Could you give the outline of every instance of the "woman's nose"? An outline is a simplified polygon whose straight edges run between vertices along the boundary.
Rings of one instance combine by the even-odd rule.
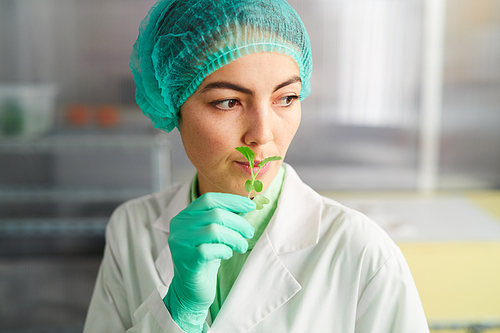
[[[272,116],[273,112],[270,106],[260,105],[262,106],[256,106],[252,109],[248,111],[244,120],[246,122],[245,127],[244,142],[248,145],[263,145],[270,142],[274,139],[273,128],[273,121]]]

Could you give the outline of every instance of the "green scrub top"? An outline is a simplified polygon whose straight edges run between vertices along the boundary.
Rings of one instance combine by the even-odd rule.
[[[247,258],[253,248],[263,233],[276,210],[285,174],[285,167],[282,165],[277,175],[270,185],[263,194],[270,200],[270,203],[264,206],[263,210],[255,210],[243,216],[255,230],[254,237],[248,240],[249,247],[246,253],[242,254],[234,252],[233,257],[228,260],[222,260],[217,277],[217,285],[215,298],[213,303],[210,308],[211,318],[213,322],[229,293]],[[197,173],[191,183],[190,198],[192,203],[199,196],[198,187]]]

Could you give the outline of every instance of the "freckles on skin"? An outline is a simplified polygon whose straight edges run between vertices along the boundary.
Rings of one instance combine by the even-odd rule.
[[[189,137],[193,144],[202,147],[206,146],[210,150],[218,150],[224,148],[225,144],[230,137],[230,130],[228,127],[226,122],[220,117],[209,114],[207,118],[207,110],[201,110],[193,112],[190,109],[191,113],[190,121],[186,122],[185,127],[190,127],[192,132],[197,134]]]
[[[210,172],[216,169],[227,162],[228,155],[220,155],[219,152],[227,150],[227,144],[231,139],[231,134],[234,130],[234,125],[232,129],[224,118],[212,113],[203,105],[191,104],[187,110],[181,109],[181,113],[186,112],[186,116],[179,119],[179,129],[185,150],[191,162],[197,168],[201,195],[205,192],[203,184],[210,181]],[[231,182],[231,176],[221,172],[220,181],[227,183]],[[220,192],[224,192],[221,188]]]

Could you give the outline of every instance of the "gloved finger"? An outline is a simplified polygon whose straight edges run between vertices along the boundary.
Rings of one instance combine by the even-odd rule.
[[[198,255],[200,263],[206,263],[213,260],[221,259],[225,260],[229,259],[233,256],[233,252],[231,248],[223,244],[219,244],[203,243],[205,244],[200,244],[197,248],[199,255]]]
[[[198,247],[202,244],[206,243],[207,244],[223,244],[229,247],[233,250],[240,253],[245,253],[248,248],[248,242],[237,232],[233,230],[215,223],[212,223],[204,228],[197,231],[194,236],[194,246]]]
[[[213,223],[221,225],[231,229],[241,234],[245,238],[249,239],[253,237],[255,230],[243,217],[220,208],[216,208],[208,211],[193,211],[189,213],[181,213],[172,220],[170,226],[170,232],[177,235],[179,231],[186,235],[186,238],[193,238],[192,231],[198,229],[203,228]]]
[[[234,194],[222,193],[209,192],[204,194],[190,204],[186,209],[199,211],[202,210],[210,210],[215,208],[219,208],[224,209],[230,212],[237,213],[247,213],[253,211],[256,207],[254,202],[248,198]]]
[[[245,238],[250,239],[254,236],[255,231],[248,221],[242,217],[219,208],[217,208],[206,213],[204,218],[206,218],[208,223],[214,223],[218,224],[235,231]]]

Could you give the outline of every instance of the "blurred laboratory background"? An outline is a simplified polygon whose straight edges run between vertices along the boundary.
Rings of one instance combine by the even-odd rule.
[[[500,332],[500,0],[288,0],[302,18],[310,34],[314,63],[311,95],[302,103],[303,121],[286,158],[306,183],[321,193],[367,214],[382,226],[403,250],[414,276],[432,332]],[[155,0],[0,0],[0,332],[81,332],[104,246],[104,230],[109,216],[120,203],[190,179],[195,173],[183,150],[178,132],[166,133],[154,129],[135,104],[133,79],[127,64],[140,22]]]

